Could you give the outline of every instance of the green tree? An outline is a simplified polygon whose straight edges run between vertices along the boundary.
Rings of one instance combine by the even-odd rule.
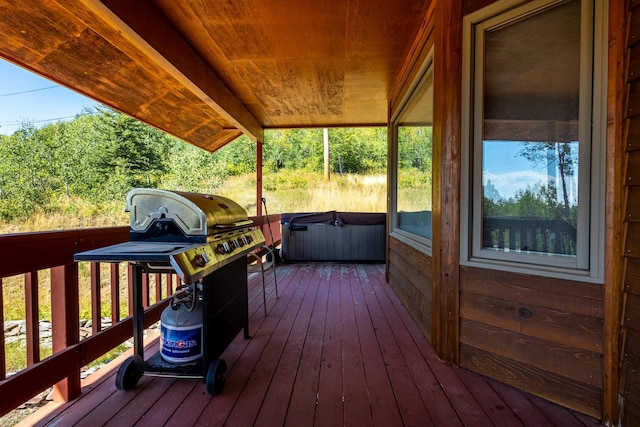
[[[95,138],[95,143],[91,160],[92,166],[96,168],[100,182],[95,183],[94,190],[98,190],[103,196],[121,198],[131,187],[155,187],[160,182],[162,175],[168,171],[167,159],[172,143],[172,139],[164,133],[129,117],[106,108],[98,107]]]
[[[571,206],[570,205],[567,180],[574,175],[577,164],[577,144],[570,142],[523,142],[523,148],[519,154],[526,159],[537,165],[544,164],[552,164],[557,161],[562,189],[564,211],[563,215],[565,219],[569,219]]]

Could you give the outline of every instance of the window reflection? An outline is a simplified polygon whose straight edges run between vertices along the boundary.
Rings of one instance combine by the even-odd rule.
[[[407,105],[400,116],[397,123],[397,187],[396,228],[426,239],[431,239],[432,218],[432,155],[433,143],[432,138],[433,132],[432,123],[433,97],[432,74],[428,71],[412,95]]]
[[[580,93],[580,57],[581,1],[572,0],[490,30],[485,33],[483,120],[481,149],[482,221],[481,248],[507,252],[576,256],[578,212],[578,140]],[[535,33],[535,43],[530,42]]]

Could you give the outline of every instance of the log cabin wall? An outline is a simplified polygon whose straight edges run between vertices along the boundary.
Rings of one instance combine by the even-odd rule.
[[[602,387],[603,299],[602,285],[468,267],[461,267],[460,365],[563,405],[599,418],[601,414]]]
[[[390,232],[387,238],[387,280],[426,337],[431,341],[432,335],[432,257],[393,237]],[[389,102],[389,118],[402,107],[402,101],[407,97],[412,85],[418,77],[420,68],[426,60],[433,45],[433,23],[434,1],[426,13],[422,25],[410,52]],[[393,137],[389,137],[390,165],[397,156],[397,150],[393,145]],[[395,188],[396,184],[389,181],[388,188]],[[389,223],[387,229],[392,230],[394,225]],[[392,222],[392,214],[386,217]],[[391,213],[391,207],[387,210]]]
[[[432,278],[431,257],[424,254],[396,239],[391,236],[390,241],[390,252],[388,272],[389,276],[388,281],[425,336],[431,341],[432,337]]]
[[[458,217],[444,214],[445,208],[450,213],[460,209],[460,176],[452,176],[451,169],[458,175],[461,169],[456,168],[458,145],[462,143],[456,127],[451,125],[453,117],[461,125],[459,108],[445,108],[452,100],[459,100],[461,82],[455,74],[439,78],[438,73],[448,70],[437,61],[447,58],[454,63],[463,54],[453,42],[461,38],[461,25],[453,25],[438,16],[444,11],[450,18],[467,14],[494,3],[489,0],[469,0],[461,2],[437,2],[434,23],[434,59],[436,90],[446,91],[434,94],[434,129],[441,127],[441,133],[434,132],[434,217],[433,258],[392,237],[388,238],[388,281],[443,360],[451,362],[571,408],[601,419],[603,411],[603,387],[604,285],[598,284],[466,266],[451,270],[451,264],[460,260],[452,259],[452,250],[440,251],[459,245],[459,224],[449,224]],[[454,297],[442,297],[445,292],[452,296],[457,291],[458,307]],[[459,311],[459,317],[453,321],[448,314]],[[410,68],[405,70],[404,82],[410,74]],[[640,278],[640,254],[637,274]],[[438,340],[448,342],[438,346]],[[451,355],[451,350],[457,350],[457,354]],[[390,112],[395,107],[391,101]],[[439,51],[447,53],[445,58]],[[440,46],[446,40],[447,46]]]
[[[602,416],[603,380],[604,285],[600,284],[531,275],[467,266],[461,266],[460,271],[460,283],[459,365],[563,405],[598,418]],[[464,11],[467,15],[494,2],[484,0],[470,0],[465,2]]]
[[[627,107],[625,112],[626,126],[625,142],[626,158],[626,170],[624,174],[626,191],[624,239],[625,243],[624,253],[625,265],[623,281],[622,335],[622,368],[620,382],[620,391],[623,404],[621,417],[623,425],[640,425],[640,42],[640,1],[628,0],[628,22],[627,53],[629,60],[626,76],[627,83],[626,90]]]

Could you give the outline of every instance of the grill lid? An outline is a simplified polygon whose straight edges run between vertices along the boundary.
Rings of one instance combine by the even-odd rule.
[[[130,213],[130,224],[132,240],[136,235],[147,236],[158,234],[151,228],[163,222],[172,221],[185,236],[206,238],[207,236],[223,230],[253,224],[248,218],[247,211],[235,202],[222,196],[146,188],[135,188],[128,192],[126,198],[126,211]]]

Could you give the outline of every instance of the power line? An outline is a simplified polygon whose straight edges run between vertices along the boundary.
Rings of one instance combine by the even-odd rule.
[[[12,121],[14,122],[4,121],[0,121],[0,127],[7,127],[18,126],[24,123],[30,123],[32,124],[49,122],[58,121],[76,118],[76,117],[89,115],[93,115],[96,113],[90,112],[86,113],[80,113],[70,116],[46,119],[36,120]]]
[[[40,91],[51,89],[59,87],[60,86],[54,85],[52,86],[51,86],[35,89],[18,92],[4,94],[0,94],[0,97],[5,97],[17,95]]]

